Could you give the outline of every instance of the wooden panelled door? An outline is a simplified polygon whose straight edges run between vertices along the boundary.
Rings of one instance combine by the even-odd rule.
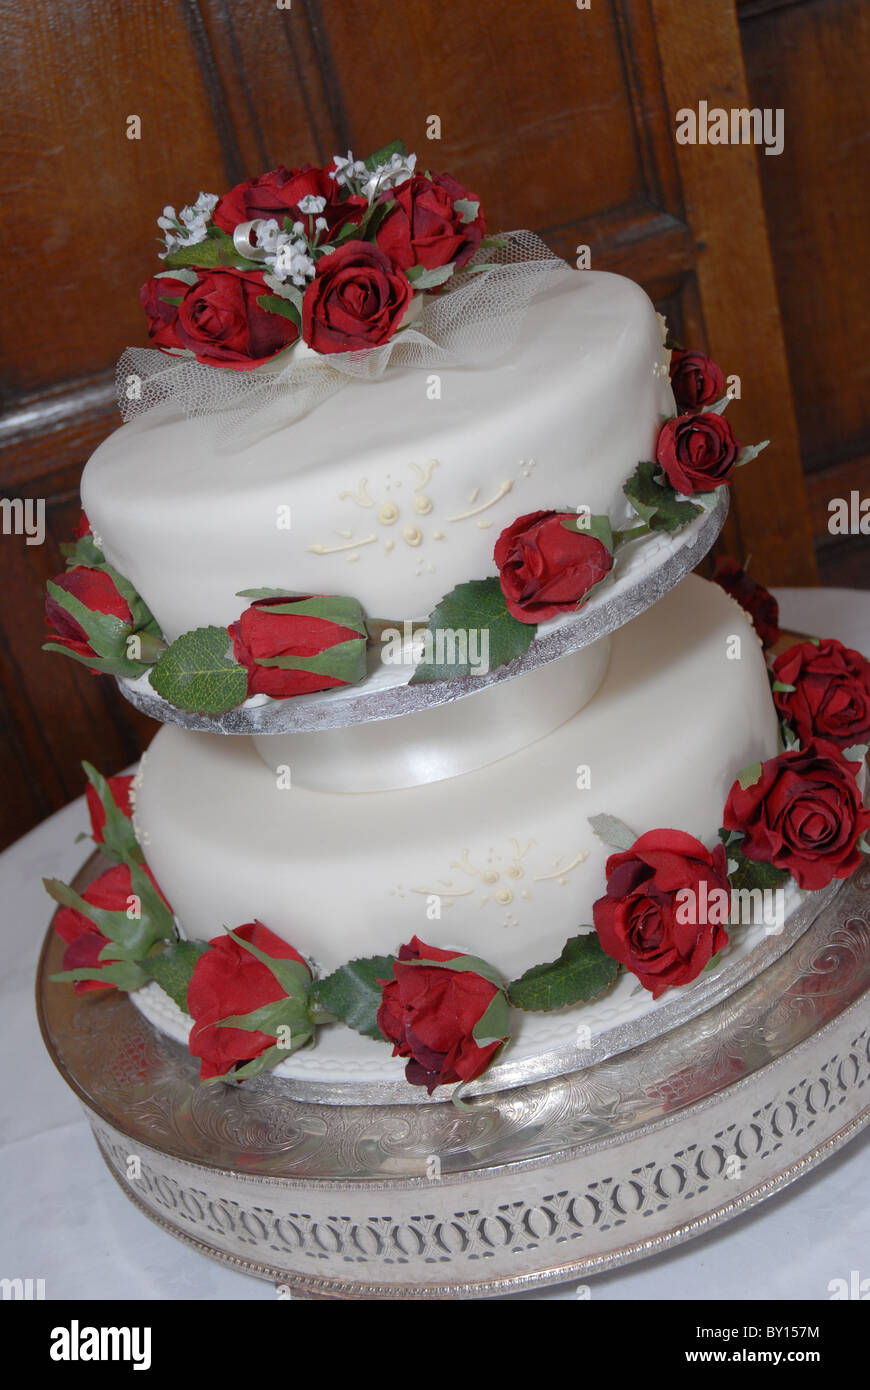
[[[167,202],[177,206],[282,163],[324,162],[337,151],[366,153],[398,134],[433,168],[452,170],[482,197],[491,229],[530,226],[569,260],[588,244],[594,268],[618,270],[641,282],[668,316],[677,339],[708,350],[747,385],[731,416],[739,438],[774,440],[761,464],[739,477],[724,544],[738,559],[751,552],[756,577],[771,583],[813,583],[815,573],[796,422],[756,149],[676,146],[674,112],[699,102],[748,105],[739,23],[733,4],[691,0],[539,0],[533,5],[474,0],[267,0],[76,0],[0,0],[4,80],[3,338],[3,497],[45,501],[44,543],[5,527],[2,633],[5,718],[3,841],[8,842],[83,789],[82,757],[113,773],[133,759],[155,730],[120,698],[111,681],[41,650],[43,582],[64,567],[58,548],[77,520],[79,472],[96,443],[117,425],[112,368],[124,346],[146,340],[136,291],[155,266],[155,218]],[[427,141],[433,114],[440,120],[440,141]]]

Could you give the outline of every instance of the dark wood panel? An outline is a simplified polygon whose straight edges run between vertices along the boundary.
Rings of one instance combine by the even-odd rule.
[[[348,137],[355,151],[374,148],[399,130],[426,167],[455,169],[483,198],[492,227],[550,226],[573,222],[585,213],[600,213],[638,203],[658,203],[667,187],[676,196],[672,170],[659,174],[648,137],[655,117],[662,125],[665,114],[641,84],[646,71],[633,68],[618,22],[619,6],[594,5],[588,12],[560,3],[537,3],[533,13],[524,5],[452,5],[448,15],[440,0],[405,0],[404,5],[315,5],[308,0],[306,11],[321,14],[323,54],[342,93]],[[441,140],[427,140],[426,121],[433,114],[441,119]],[[649,127],[637,128],[636,111],[645,96]]]
[[[240,159],[226,128],[215,123],[222,94],[209,91],[208,74],[201,70],[187,18],[189,7],[170,0],[124,5],[87,0],[60,6],[48,0],[0,0],[0,28],[4,49],[4,196],[0,224],[5,254],[0,262],[0,290],[4,305],[4,339],[0,352],[0,377],[6,399],[108,368],[127,344],[143,339],[138,287],[153,272],[158,233],[154,220],[166,203],[185,204],[203,187],[223,186],[240,172]],[[141,140],[127,139],[127,117],[141,118]]]
[[[785,141],[782,155],[758,160],[795,402],[803,466],[807,476],[822,581],[870,587],[867,541],[859,537],[832,537],[827,531],[827,500],[844,494],[839,476],[845,469],[851,486],[870,496],[870,354],[866,351],[870,323],[870,87],[870,13],[864,0],[804,0],[804,4],[752,2],[739,9],[750,90],[754,104],[784,109]]]
[[[679,158],[688,218],[698,246],[697,273],[711,351],[728,372],[737,372],[745,386],[743,397],[731,408],[737,437],[750,443],[766,437],[773,441],[760,466],[743,470],[735,477],[733,492],[742,552],[753,555],[753,574],[765,584],[813,583],[817,578],[802,478],[797,430],[754,147],[747,145],[712,146],[681,144]],[[652,0],[665,85],[672,111],[697,107],[702,99],[715,106],[740,107],[749,104],[733,6],[674,6],[666,0]]]

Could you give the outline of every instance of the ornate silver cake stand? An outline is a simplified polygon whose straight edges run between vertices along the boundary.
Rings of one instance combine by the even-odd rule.
[[[581,1070],[480,1098],[466,1112],[445,1105],[323,1105],[250,1089],[199,1085],[195,1061],[180,1046],[155,1030],[124,996],[104,991],[80,996],[46,978],[59,967],[62,945],[50,930],[40,960],[37,997],[42,1032],[56,1066],[82,1102],[104,1160],[130,1199],[155,1222],[206,1255],[285,1287],[299,1297],[399,1299],[482,1297],[571,1280],[664,1250],[737,1215],[809,1171],[861,1130],[870,1115],[870,865],[865,864],[790,948],[751,981],[671,1031]]]

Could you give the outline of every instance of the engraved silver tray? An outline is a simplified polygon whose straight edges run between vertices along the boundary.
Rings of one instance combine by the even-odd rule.
[[[409,685],[409,666],[386,667],[378,660],[364,680],[357,685],[280,700],[257,697],[263,703],[248,702],[221,715],[211,716],[178,709],[156,693],[145,676],[134,681],[116,677],[121,694],[143,713],[160,722],[173,722],[191,730],[238,735],[303,732],[391,718],[455,701],[502,681],[521,675],[578,650],[611,633],[646,611],[701,562],[719,535],[728,512],[728,488],[722,486],[700,514],[676,534],[655,533],[627,543],[617,554],[610,582],[597,591],[578,614],[563,615],[541,625],[526,655],[485,675]]]
[[[63,945],[50,930],[40,960],[36,999],[43,1036],[54,1062],[83,1104],[103,1157],[125,1192],[152,1220],[206,1255],[283,1286],[293,1296],[379,1299],[476,1298],[576,1279],[662,1250],[714,1227],[781,1189],[834,1152],[870,1120],[870,864],[865,863],[784,954],[736,991],[666,1033],[585,1068],[478,1099],[463,1113],[449,1103],[421,1106],[325,1105],[245,1088],[199,1085],[196,1061],[151,1026],[124,996],[102,992],[81,996],[46,979],[59,966]]]

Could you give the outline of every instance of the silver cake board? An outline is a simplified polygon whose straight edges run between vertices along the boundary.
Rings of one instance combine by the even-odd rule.
[[[610,581],[595,592],[579,612],[561,615],[542,624],[526,654],[486,674],[409,685],[409,666],[384,666],[373,652],[370,674],[359,684],[286,699],[259,698],[216,716],[176,708],[156,693],[145,676],[134,680],[116,677],[120,693],[141,712],[160,722],[174,723],[191,730],[223,734],[252,735],[307,732],[389,719],[452,703],[491,686],[540,668],[607,636],[649,609],[703,560],[720,533],[728,513],[729,489],[721,486],[697,517],[672,535],[658,531],[627,543],[618,550]]]
[[[282,1286],[288,1296],[378,1299],[479,1298],[573,1280],[662,1251],[738,1215],[812,1169],[863,1129],[870,1115],[870,864],[865,863],[786,952],[738,990],[662,1036],[577,1071],[478,1099],[464,1112],[451,1105],[326,1105],[238,1087],[199,1084],[195,1059],[149,1024],[124,995],[100,991],[80,996],[47,978],[59,968],[64,946],[50,929],[40,961],[36,997],[43,1036],[55,1064],[81,1101],[104,1159],[127,1196],[157,1224],[206,1255]]]

